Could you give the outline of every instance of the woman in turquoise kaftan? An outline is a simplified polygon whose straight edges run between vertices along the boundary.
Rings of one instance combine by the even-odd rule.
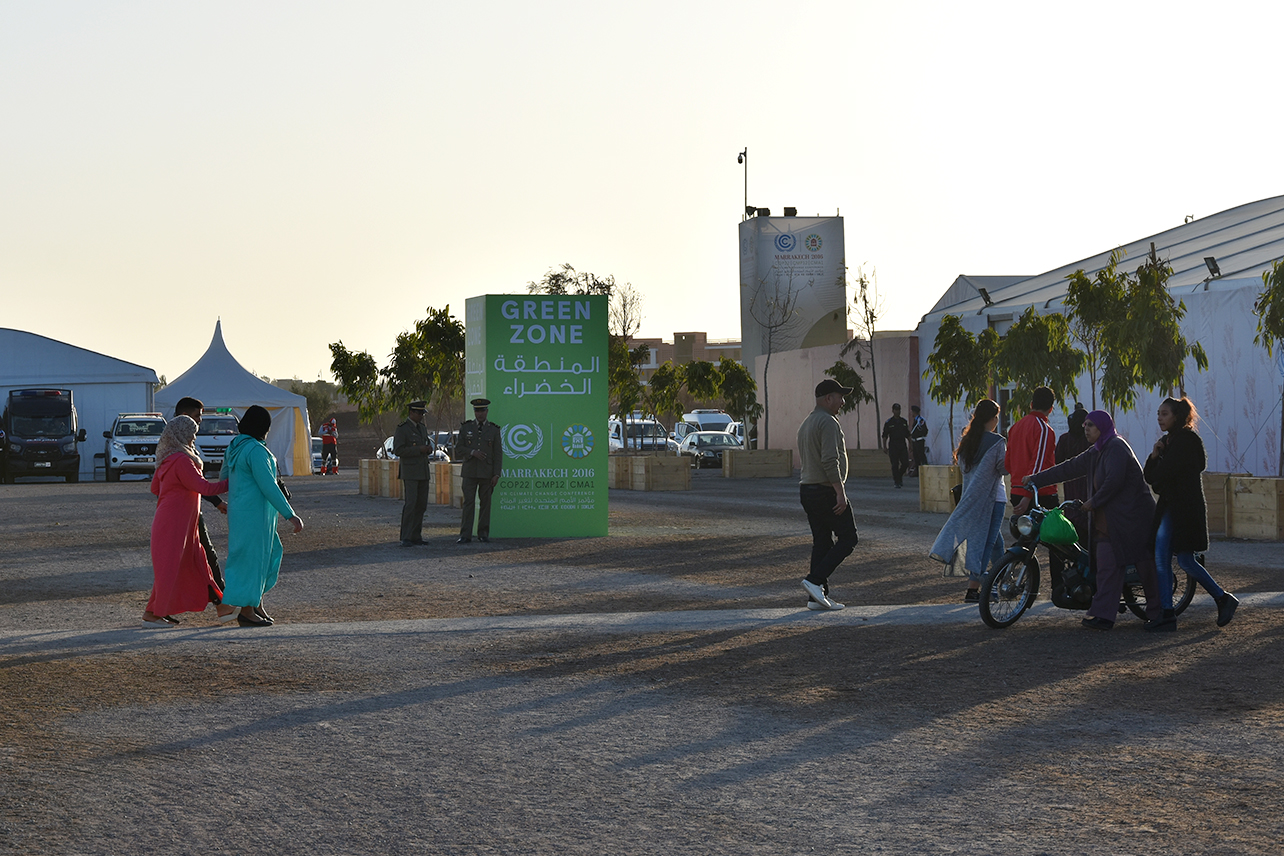
[[[276,518],[278,514],[292,523],[296,534],[302,530],[303,522],[294,512],[278,484],[277,461],[264,442],[272,419],[263,407],[252,406],[240,421],[240,433],[226,449],[221,477],[227,479],[229,484],[228,507],[229,549],[224,569],[225,585],[223,603],[241,607],[237,621],[242,626],[267,626],[273,622],[262,607],[262,596],[276,585],[283,554],[283,547],[276,530]]]

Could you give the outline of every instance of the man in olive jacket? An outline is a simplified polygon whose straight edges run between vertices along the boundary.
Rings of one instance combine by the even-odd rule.
[[[421,399],[408,404],[409,418],[397,426],[393,440],[393,451],[400,460],[399,473],[402,480],[404,501],[401,520],[400,541],[402,547],[422,545],[426,543],[422,537],[423,518],[429,498],[430,476],[430,456],[435,449],[424,422],[426,402]]]
[[[480,511],[477,517],[477,535],[480,542],[489,542],[491,503],[493,491],[501,475],[503,454],[500,428],[488,420],[489,399],[479,398],[471,401],[476,419],[462,423],[454,455],[463,461],[461,470],[463,495],[461,528],[458,543],[471,543],[476,499],[480,494]]]

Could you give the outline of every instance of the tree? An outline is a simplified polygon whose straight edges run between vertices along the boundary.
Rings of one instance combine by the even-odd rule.
[[[823,373],[834,379],[843,386],[852,388],[853,392],[850,396],[846,397],[840,409],[840,414],[854,411],[858,411],[858,423],[856,439],[856,448],[860,450],[859,413],[859,405],[873,400],[874,396],[866,390],[863,378],[857,368],[840,359]],[[859,365],[859,351],[855,355]]]
[[[722,386],[722,376],[717,366],[708,361],[693,361],[686,364],[683,369],[686,390],[698,401],[702,403],[707,403],[718,397]]]
[[[465,353],[465,328],[460,320],[451,315],[448,305],[438,311],[428,306],[426,317],[416,323],[414,330],[399,335],[388,366],[380,372],[387,380],[388,406],[399,411],[412,400],[423,399],[434,413],[434,424],[439,427],[446,410],[462,398],[464,391]]]
[[[368,352],[351,353],[341,341],[328,345],[332,354],[331,373],[338,382],[340,390],[349,402],[357,406],[360,421],[369,424],[388,408],[385,388],[376,362]]]
[[[1258,317],[1257,331],[1254,342],[1265,347],[1268,357],[1273,357],[1275,350],[1284,344],[1284,258],[1274,262],[1270,270],[1262,273],[1263,289],[1255,302],[1254,310]],[[1282,406],[1278,474],[1284,477],[1284,408]],[[1284,388],[1282,388],[1281,400],[1284,405]]]
[[[615,287],[615,280],[613,276],[601,277],[588,272],[579,272],[568,263],[564,263],[561,267],[550,269],[539,282],[527,282],[528,292],[534,294],[565,295],[605,295],[610,297]]]
[[[865,401],[872,401],[875,407],[876,425],[881,426],[881,407],[879,402],[876,366],[873,343],[876,322],[881,315],[883,304],[877,292],[876,270],[869,276],[865,275],[862,268],[857,269],[857,294],[850,311],[854,317],[855,337],[840,350],[840,356],[847,356],[853,352],[857,354],[857,367],[869,367],[874,393]],[[866,351],[866,359],[862,361],[858,355],[863,347]],[[882,449],[882,437],[880,432],[877,446]],[[846,267],[840,275],[845,276]]]
[[[1147,258],[1135,273],[1118,274],[1117,265],[1123,251],[1115,250],[1106,268],[1090,281],[1080,270],[1072,274],[1066,300],[1078,338],[1081,332],[1095,339],[1098,357],[1089,356],[1088,366],[1099,365],[1103,405],[1125,412],[1135,408],[1138,388],[1172,390],[1184,387],[1184,361],[1193,358],[1199,371],[1206,369],[1208,363],[1202,344],[1188,342],[1179,330],[1186,310],[1183,302],[1175,301],[1166,287],[1173,268],[1158,258],[1153,242]]]
[[[1014,385],[1013,400],[1022,403],[1030,401],[1035,387],[1048,386],[1059,400],[1078,396],[1075,380],[1082,371],[1087,360],[1085,353],[1073,347],[1069,325],[1065,317],[1057,313],[1040,315],[1030,306],[1010,328],[998,347],[995,363],[996,374],[1000,380]]]
[[[948,428],[950,439],[950,448],[954,448],[954,402],[959,401],[979,401],[987,396],[999,343],[997,332],[987,327],[978,338],[964,328],[958,316],[947,315],[942,318],[935,340],[933,353],[927,358],[928,368],[922,376],[929,381],[929,395],[937,404],[949,404]]]
[[[676,416],[680,408],[678,398],[685,382],[683,368],[674,365],[671,361],[667,361],[651,375],[645,396],[648,408],[651,412],[662,416],[669,415]]]
[[[1126,297],[1126,275],[1119,274],[1118,267],[1123,251],[1117,248],[1111,255],[1108,264],[1089,279],[1081,268],[1066,278],[1069,282],[1063,304],[1069,311],[1068,320],[1071,334],[1083,347],[1090,382],[1092,407],[1096,410],[1098,381],[1103,363],[1107,330],[1111,320],[1123,314]]]
[[[795,284],[793,271],[773,268],[774,277],[765,277],[756,284],[747,308],[750,316],[758,327],[762,338],[762,351],[765,355],[763,392],[765,417],[760,448],[769,449],[769,423],[770,419],[769,394],[769,368],[773,351],[783,337],[800,323],[797,305],[803,289]],[[688,390],[695,394],[688,381]]]
[[[723,355],[720,359],[717,369],[721,381],[719,390],[726,406],[727,412],[744,426],[745,449],[749,449],[750,433],[750,425],[757,422],[762,416],[763,407],[756,399],[757,384],[751,373],[740,363]]]

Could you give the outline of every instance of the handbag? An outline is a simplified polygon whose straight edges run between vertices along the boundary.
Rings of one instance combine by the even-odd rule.
[[[290,492],[283,481],[279,476],[277,479],[277,485],[286,499],[290,501],[291,497]]]
[[[953,504],[956,508],[961,499],[963,488],[962,484],[956,484],[951,487],[951,495],[953,500]]]
[[[1059,508],[1054,508],[1046,511],[1039,533],[1040,540],[1045,543],[1062,545],[1075,544],[1078,540],[1078,534],[1073,524],[1067,519]]]

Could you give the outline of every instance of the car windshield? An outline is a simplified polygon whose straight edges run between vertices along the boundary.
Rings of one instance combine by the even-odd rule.
[[[626,424],[627,436],[631,438],[644,438],[667,437],[667,433],[662,425],[654,422],[640,423],[631,422]]]
[[[311,438],[312,453],[318,455],[323,453],[323,441],[317,437]]]
[[[116,436],[154,436],[162,434],[166,423],[162,418],[153,420],[141,420],[117,423]]]
[[[696,435],[696,442],[699,447],[733,447],[739,445],[734,437],[729,434],[712,432],[710,433],[700,433]]]
[[[30,438],[35,437],[61,437],[71,434],[71,421],[70,416],[60,417],[29,417],[12,414],[11,418],[12,422],[12,434],[16,437]]]
[[[197,434],[206,435],[234,435],[238,433],[238,423],[234,417],[215,417],[205,416],[201,422]]]

